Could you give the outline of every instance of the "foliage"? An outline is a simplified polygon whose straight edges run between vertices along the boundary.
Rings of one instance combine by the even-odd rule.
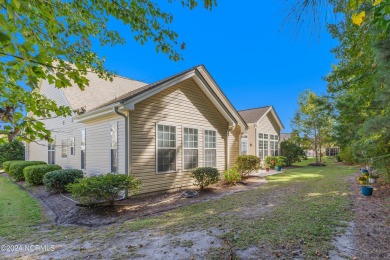
[[[43,184],[43,178],[46,173],[51,172],[56,170],[60,170],[63,168],[62,167],[58,165],[46,164],[42,164],[40,165],[33,165],[25,167],[23,171],[26,182],[32,185],[39,185]]]
[[[217,169],[212,167],[201,167],[197,168],[191,172],[191,177],[193,177],[196,181],[195,185],[199,186],[201,191],[202,190],[206,187],[219,181],[220,177],[220,175]]]
[[[235,185],[238,181],[242,180],[240,179],[242,178],[240,173],[236,167],[234,167],[224,171],[224,179],[226,183],[226,184],[231,185]]]
[[[289,166],[296,162],[298,162],[302,159],[301,158],[305,156],[305,153],[301,147],[292,142],[288,140],[284,141],[283,140],[280,144],[280,147],[281,155],[285,157],[286,158],[285,162],[287,166]]]
[[[270,167],[268,168],[275,169],[276,163],[276,157],[274,156],[269,156],[265,157],[265,163]]]
[[[79,179],[77,179],[75,183],[68,184],[66,189],[73,194],[71,195],[84,204],[92,204],[98,202],[108,202],[111,206],[114,202],[116,198],[117,199],[121,192],[128,190],[132,193],[134,193],[141,188],[141,181],[130,175],[123,174],[107,173],[107,174],[95,176]]]
[[[80,179],[84,177],[84,175],[83,171],[75,169],[64,169],[62,170],[52,171],[45,174],[43,178],[43,183],[46,188],[47,191],[59,193],[65,191],[68,184],[73,183],[78,179]]]
[[[286,166],[286,162],[287,158],[284,156],[277,156],[275,157],[276,161],[275,166],[283,167]]]
[[[2,167],[3,162],[7,161],[16,160],[23,160],[24,158],[24,147],[23,143],[16,140],[11,143],[7,143],[1,144],[0,142],[0,167]]]
[[[105,59],[99,56],[95,49],[95,45],[106,46],[120,45],[125,44],[125,37],[115,28],[108,26],[109,21],[117,20],[127,28],[132,37],[142,45],[149,41],[155,43],[156,51],[167,55],[171,60],[180,61],[182,57],[177,48],[184,45],[177,42],[178,34],[169,28],[173,20],[173,15],[160,9],[158,1],[148,0],[114,1],[86,1],[72,0],[68,1],[52,0],[42,1],[14,0],[12,1],[0,1],[0,82],[1,88],[0,97],[0,122],[5,127],[0,132],[7,135],[10,142],[16,137],[26,140],[44,139],[51,140],[50,132],[46,130],[43,122],[36,120],[36,118],[50,118],[54,116],[69,116],[72,112],[69,107],[57,105],[54,101],[38,93],[38,85],[43,79],[59,88],[63,88],[76,85],[82,90],[89,85],[86,73],[95,73],[101,78],[112,81],[113,73],[108,71],[104,66]],[[198,2],[193,0],[182,0],[183,6],[190,9],[196,8]],[[204,8],[211,10],[216,4],[216,0],[202,0]]]
[[[260,166],[260,160],[257,156],[251,155],[240,155],[242,156],[238,156],[235,162],[235,165],[240,173],[242,177],[243,177],[249,174],[254,171],[258,170]]]
[[[20,241],[24,238],[29,237],[36,237],[37,233],[36,227],[38,227],[44,221],[43,211],[38,201],[29,195],[29,193],[22,189],[17,185],[13,184],[9,178],[0,177],[0,237],[8,241]],[[4,257],[6,256],[2,253]]]
[[[347,146],[343,148],[341,148],[339,153],[338,155],[341,161],[343,162],[350,163],[350,164],[357,163],[357,160],[352,153],[352,148]]]
[[[23,171],[25,167],[35,165],[46,164],[46,162],[40,161],[21,161],[19,162],[15,162],[10,165],[9,170],[9,174],[11,178],[12,178],[16,181],[20,181],[24,180],[24,175]]]
[[[5,172],[9,173],[9,168],[12,163],[17,162],[22,162],[25,160],[13,160],[11,161],[7,161],[3,162],[3,168]]]

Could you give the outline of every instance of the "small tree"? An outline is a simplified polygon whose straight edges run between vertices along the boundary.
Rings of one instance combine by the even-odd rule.
[[[303,149],[299,146],[292,142],[287,140],[280,143],[280,145],[281,155],[285,157],[286,158],[285,162],[287,166],[289,166],[296,162],[299,162],[304,155],[305,155]]]

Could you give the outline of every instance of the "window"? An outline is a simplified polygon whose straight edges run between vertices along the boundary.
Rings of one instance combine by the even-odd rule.
[[[55,144],[51,143],[49,143],[48,146],[48,164],[55,164]]]
[[[205,149],[204,162],[204,166],[207,167],[216,167],[216,131],[210,130],[205,130],[204,145]]]
[[[86,169],[86,131],[87,130],[83,129],[81,131],[81,154],[80,152],[81,160],[81,169]]]
[[[111,133],[111,147],[110,151],[111,155],[111,172],[117,172],[118,170],[118,161],[117,136],[117,124],[116,122],[112,124],[111,125],[110,129]]]
[[[270,135],[270,150],[271,156],[278,156],[279,154],[278,139],[279,139],[278,135]]]
[[[247,155],[248,153],[248,142],[247,135],[243,135],[241,138],[241,155]]]
[[[198,167],[198,129],[190,128],[184,128],[183,151],[183,165],[184,163],[183,169],[186,170],[193,169]]]
[[[63,158],[67,158],[68,149],[67,144],[67,139],[62,139],[61,142],[61,157]]]
[[[70,138],[70,155],[73,155],[74,157],[75,153],[75,138]]]
[[[167,125],[157,125],[157,172],[161,173],[162,172],[167,172],[176,171],[176,127]]]
[[[263,159],[268,156],[268,145],[269,141],[268,138],[268,134],[259,133],[258,136],[258,155],[260,159]]]

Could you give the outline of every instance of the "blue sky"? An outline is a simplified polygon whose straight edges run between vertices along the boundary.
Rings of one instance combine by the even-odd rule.
[[[298,37],[294,37],[294,25],[288,25],[282,28],[285,13],[280,1],[248,1],[243,4],[233,1],[224,1],[220,0],[217,7],[210,12],[199,7],[191,11],[181,7],[180,3],[169,4],[162,1],[161,7],[166,11],[171,12],[175,18],[171,28],[179,34],[179,42],[186,42],[186,48],[182,53],[185,61],[173,62],[166,55],[155,53],[155,46],[151,43],[142,46],[133,40],[132,35],[128,29],[117,22],[111,22],[128,41],[125,46],[106,47],[99,49],[98,53],[106,57],[106,64],[109,69],[127,77],[151,83],[199,64],[204,64],[227,96],[238,110],[269,105],[273,105],[285,126],[284,132],[291,132],[290,121],[297,107],[297,98],[300,92],[308,88],[319,94],[326,92],[326,85],[322,78],[330,71],[331,65],[336,62],[329,50],[337,44],[324,29],[319,36],[310,36],[311,30],[301,30]]]

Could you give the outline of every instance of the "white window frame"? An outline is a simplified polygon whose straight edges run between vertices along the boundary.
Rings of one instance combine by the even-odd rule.
[[[68,158],[68,142],[67,138],[63,138],[65,139],[61,139],[61,158]]]
[[[270,150],[270,141],[269,143],[270,134],[262,133],[257,133],[257,149],[258,157],[262,160],[266,158],[266,157],[270,155],[269,148]],[[262,141],[263,142],[263,148],[261,149],[263,153],[262,152],[262,156],[260,156],[260,141]],[[264,148],[265,146],[264,144],[267,144],[267,148],[266,149]],[[267,138],[264,138],[264,135],[267,135]],[[262,139],[261,137],[260,139],[260,135],[263,135]],[[265,155],[265,153],[266,151],[267,155]]]
[[[203,166],[206,167],[210,167],[217,168],[218,162],[218,149],[217,151],[218,145],[218,138],[217,133],[218,133],[216,129],[210,128],[205,128],[203,131]],[[216,147],[214,148],[206,148],[206,131],[214,131],[215,133],[216,141],[215,143]],[[215,166],[206,166],[206,150],[210,149],[208,150],[214,149],[215,151]]]
[[[248,155],[248,151],[249,149],[248,145],[249,145],[248,141],[248,137],[247,134],[245,134],[241,136],[240,141],[240,155],[247,155]],[[243,141],[247,142],[246,143],[246,153],[244,154],[243,151]]]
[[[75,139],[73,136],[71,139],[70,137],[70,143],[69,141],[70,145],[70,154],[71,156],[75,156]]]
[[[173,173],[177,173],[178,171],[178,128],[179,126],[175,124],[167,122],[159,122],[155,124],[155,154],[156,174],[162,174]],[[171,148],[171,149],[175,149],[176,153],[175,164],[175,170],[160,172],[158,170],[158,149],[159,151],[158,142],[158,127],[159,125],[164,126],[171,126],[175,127],[175,148]],[[169,149],[167,148],[160,148],[163,149]]]
[[[182,126],[182,148],[183,146],[182,153],[182,171],[190,171],[196,168],[190,169],[185,169],[185,165],[184,152],[186,150],[197,150],[198,156],[197,167],[200,167],[200,160],[199,147],[201,142],[200,135],[201,129],[197,127],[191,126]],[[185,142],[184,136],[184,132],[185,128],[190,129],[196,129],[198,132],[198,138],[197,142],[198,142],[197,148],[185,148],[184,142]]]
[[[114,173],[117,173],[119,169],[118,168],[119,164],[118,155],[119,155],[118,150],[118,122],[112,122],[110,125],[110,171]],[[116,163],[116,170],[114,170],[112,156],[112,150],[116,150]],[[112,131],[113,127],[114,127],[116,131],[115,136],[115,144],[114,146],[113,140],[114,140],[112,135],[113,133]]]
[[[270,134],[269,137],[270,141],[269,139],[269,143],[270,155],[273,156],[279,156],[279,137],[278,135]],[[274,148],[272,150],[271,143]],[[277,154],[274,153],[277,152]],[[272,139],[271,137],[272,135]]]

